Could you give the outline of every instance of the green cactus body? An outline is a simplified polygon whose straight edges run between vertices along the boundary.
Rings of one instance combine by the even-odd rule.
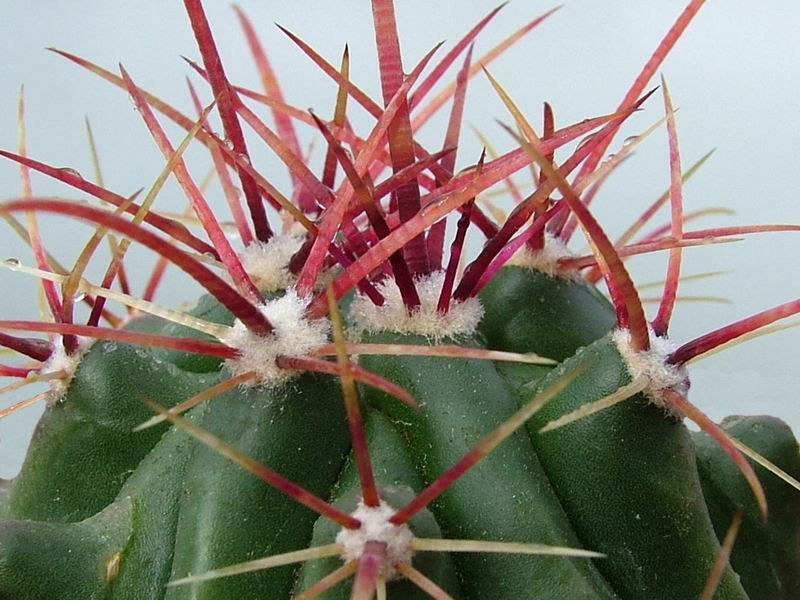
[[[481,294],[487,312],[480,328],[494,349],[535,352],[562,360],[572,351],[578,354],[538,382],[540,386],[589,359],[589,369],[566,391],[552,401],[528,423],[528,430],[544,468],[583,543],[609,555],[610,560],[598,562],[598,566],[624,598],[695,597],[702,591],[706,576],[719,550],[708,516],[694,465],[692,445],[685,427],[639,397],[557,430],[539,434],[538,429],[562,415],[605,396],[631,381],[625,363],[605,333],[614,317],[611,307],[586,285],[518,267],[510,267]],[[514,365],[503,374],[515,388],[519,403],[528,402],[537,390],[525,379],[522,365]],[[719,591],[719,597],[745,597],[730,571]],[[665,562],[674,566],[670,573],[653,573],[652,564]],[[677,555],[667,556],[671,548],[683,548]],[[528,367],[537,382],[536,372]]]
[[[92,600],[110,598],[118,562],[132,535],[133,509],[130,499],[111,504],[96,515],[75,523],[50,523],[38,521],[20,521],[10,520],[0,524],[0,597],[9,599],[36,598],[86,598]]]
[[[568,277],[556,277],[522,266],[511,265],[503,268],[482,290],[480,296],[485,315],[478,328],[490,348],[524,353],[533,352],[560,362],[572,356],[579,347],[587,345],[608,333],[616,324],[613,307],[594,287]],[[541,368],[542,373],[550,372],[548,368]]]
[[[128,499],[133,503],[132,535],[120,558],[118,572],[108,598],[141,599],[162,599],[165,594],[165,585],[169,582],[175,547],[175,537],[180,510],[179,504],[184,492],[184,483],[186,472],[197,443],[188,434],[176,429],[170,429],[130,476],[119,493],[117,502]],[[194,410],[188,417],[193,422],[201,421],[208,411],[209,406],[202,406]]]
[[[703,490],[714,526],[720,539],[724,537],[737,509],[744,511],[744,520],[731,557],[731,564],[741,578],[743,585],[752,600],[787,600],[800,596],[800,496],[782,481],[761,467],[755,467],[769,500],[769,520],[765,523],[747,488],[736,469],[705,433],[692,433],[697,450],[697,463]],[[728,417],[721,424],[727,433],[751,448],[794,478],[800,478],[800,450],[796,439],[786,424],[772,417]]]
[[[514,412],[514,402],[509,389],[492,364],[484,361],[437,359],[413,357],[362,357],[363,365],[400,383],[415,394],[424,412],[417,413],[367,389],[364,398],[390,416],[398,429],[409,441],[412,456],[424,480],[428,483],[467,453],[475,442]],[[444,494],[431,508],[447,537],[463,539],[485,539],[507,541],[523,541],[574,547],[579,544],[528,440],[519,432]],[[557,597],[588,598],[616,598],[615,594],[599,576],[592,564],[584,560],[546,557],[464,554],[454,558],[462,576],[465,594],[471,598],[548,598]],[[426,339],[416,336],[389,334],[371,334],[368,339],[375,342],[426,343]],[[471,346],[477,345],[474,338],[465,337],[454,341]],[[493,506],[489,515],[480,507]]]
[[[616,324],[613,306],[593,287],[570,278],[555,277],[527,267],[513,265],[504,267],[482,290],[480,296],[485,312],[478,329],[489,348],[522,353],[533,352],[560,362],[572,356],[578,348],[588,345],[608,333]],[[510,362],[498,362],[496,367],[524,402],[530,399],[536,382],[551,371],[551,367]]]
[[[47,409],[22,476],[13,481],[9,518],[43,521],[75,521],[119,493],[121,501],[129,495],[134,498],[133,543],[120,551],[120,581],[114,588],[114,598],[180,598],[186,591],[176,587],[165,595],[163,586],[170,579],[275,552],[293,549],[310,535],[315,515],[207,447],[187,441],[184,433],[172,432],[159,442],[167,427],[154,427],[140,435],[132,429],[152,414],[141,401],[149,396],[173,405],[216,382],[222,373],[190,373],[137,347],[99,342],[87,353],[64,398]],[[234,390],[199,408],[198,423],[254,458],[303,483],[311,491],[325,497],[336,480],[350,445],[338,382],[330,376],[305,375],[278,388]],[[218,598],[220,593],[238,598],[284,597],[291,587],[293,569],[277,569],[205,585],[198,597]],[[84,412],[79,419],[65,419],[61,415],[77,409],[97,406],[102,418],[117,406],[115,429],[105,434],[106,423],[89,421]],[[204,365],[191,355],[171,353],[174,362],[204,372]],[[26,565],[21,557],[9,565],[33,579],[37,568],[35,560]],[[71,427],[66,435],[52,423],[76,423],[86,435],[76,440]],[[78,465],[89,464],[87,453],[108,468],[83,474]],[[204,299],[198,312],[224,315],[211,299]],[[91,545],[75,553],[84,553],[88,571],[96,568]],[[37,470],[43,452],[61,459]],[[116,447],[94,446],[114,435],[119,438]],[[70,473],[53,482],[52,473],[61,467]],[[12,587],[0,586],[0,591],[13,599]],[[113,408],[102,404],[108,396],[116,399]],[[140,445],[121,446],[130,437]],[[130,463],[144,454],[144,460],[138,465]],[[77,469],[86,479],[73,477]]]
[[[686,427],[638,395],[620,404],[557,430],[541,434],[537,431],[548,422],[589,402],[598,400],[631,381],[628,370],[613,341],[606,337],[580,350],[541,381],[540,386],[588,360],[588,369],[528,423],[531,438],[552,483],[583,543],[609,555],[609,560],[598,562],[598,567],[625,598],[645,598],[664,597],[691,598],[700,594],[719,548],[702,494],[694,460],[694,448]],[[729,569],[717,592],[718,598],[747,598],[733,573]],[[670,564],[670,569],[656,572],[655,564]]]
[[[173,364],[183,371],[200,374],[207,373],[218,373],[221,367],[221,359],[214,357],[157,348],[151,351],[160,359]],[[202,295],[192,310],[188,311],[189,315],[212,323],[231,326],[236,318],[216,299],[210,295]],[[210,341],[213,337],[186,326],[159,320],[160,326],[158,332],[162,334],[177,337]],[[275,293],[266,295],[273,298]]]
[[[627,383],[631,378],[612,341],[606,335],[536,381],[540,387],[589,358],[589,369],[529,422],[530,441],[518,433],[410,523],[418,537],[477,538],[588,547],[608,554],[608,559],[594,561],[507,555],[421,554],[413,564],[457,597],[527,597],[646,598],[668,593],[689,599],[701,588],[718,548],[694,469],[694,447],[684,426],[639,397],[551,433],[535,433],[546,422]],[[91,501],[108,504],[89,517],[59,512],[25,522],[12,515],[0,528],[11,551],[3,559],[2,593],[11,598],[22,588],[47,599],[61,593],[94,598],[182,598],[186,588],[163,588],[169,580],[270,554],[332,542],[340,527],[303,508],[174,428],[139,451],[146,455],[121,486],[106,474],[96,480],[97,495]],[[401,505],[470,450],[473,444],[537,391],[484,361],[440,358],[363,356],[362,365],[409,389],[423,407],[419,413],[375,390],[363,388],[364,399],[371,405],[366,425],[375,471],[385,501]],[[305,375],[278,388],[234,390],[190,412],[190,419],[325,498],[332,493],[336,506],[351,512],[360,495],[353,461],[342,468],[349,444],[338,383],[328,376]],[[220,375],[187,353],[153,352],[100,342],[87,353],[64,399],[47,410],[62,411],[87,397],[85,378],[102,364],[102,381],[124,380],[138,357],[143,382],[158,376],[160,389],[171,384],[179,400],[219,379]],[[770,530],[751,530],[737,556],[745,573],[753,573],[748,551],[757,553],[769,574],[748,575],[754,590],[773,589],[791,598],[795,556],[763,558],[770,544],[789,548],[798,528],[792,529],[796,497],[775,485],[768,487],[776,521]],[[342,563],[336,557],[308,563],[299,573],[290,566],[199,583],[193,597],[224,598],[288,597],[293,586],[304,590]],[[757,525],[757,510],[739,476],[712,443],[697,435],[704,486],[720,536],[736,504],[748,507]],[[797,470],[791,434],[776,425],[735,421],[727,428],[792,473]],[[35,546],[45,539],[70,546],[74,558],[53,567],[66,581],[38,582]],[[147,417],[138,399],[147,389],[133,384],[115,418],[128,428]],[[582,329],[595,336],[612,316],[606,307],[578,284],[568,284],[597,307],[599,326]],[[427,344],[424,337],[386,333],[364,335],[364,342]],[[515,285],[534,283],[541,297],[548,297],[548,283],[565,295],[564,282],[536,274],[527,281],[514,276]],[[747,598],[730,570],[716,593],[718,598]],[[231,322],[230,315],[207,297],[193,314],[215,315],[215,322]],[[489,307],[480,328],[489,340],[504,339]],[[413,598],[422,592],[403,580],[389,585],[391,593]],[[525,338],[511,318],[505,320],[517,338],[513,350],[524,350]],[[546,354],[547,335],[535,330],[536,352]],[[165,326],[153,319],[132,326],[153,331]],[[444,341],[478,348],[474,336]],[[325,597],[347,597],[346,587],[338,587]],[[666,557],[677,570],[660,571]],[[531,294],[524,294],[520,306],[529,307]],[[482,300],[487,304],[501,296],[489,293]],[[76,491],[87,494],[84,482],[76,482]],[[115,360],[92,361],[111,354]],[[515,305],[505,297],[506,311]],[[491,516],[480,509],[491,504]],[[117,492],[109,505],[109,490]]]
[[[371,451],[370,455],[383,500],[395,508],[403,506],[424,487],[405,440],[394,427],[391,421],[379,411],[368,410],[365,425]],[[458,575],[450,555],[445,553],[418,553],[413,558],[413,565],[454,597],[460,597]],[[334,495],[335,504],[350,514],[356,507],[357,502],[361,500],[358,473],[352,458],[343,470]],[[306,590],[343,563],[339,557],[306,562],[297,579],[297,591]],[[441,538],[441,530],[432,514],[427,509],[411,519],[410,528],[416,537]],[[320,517],[315,525],[310,547],[333,543],[340,528],[329,520]],[[426,594],[406,580],[401,579],[389,584],[387,592],[390,597],[407,598],[411,600],[427,598]],[[326,600],[347,599],[351,592],[344,586],[339,586],[321,598]]]
[[[84,355],[66,394],[48,408],[37,428],[21,474],[15,480],[9,496],[9,517],[54,522],[71,522],[83,520],[106,506],[116,495],[127,478],[165,431],[165,425],[140,433],[132,430],[153,414],[143,403],[141,398],[156,398],[171,406],[216,383],[219,374],[198,375],[182,371],[172,364],[160,359],[147,349],[113,342],[97,342]]]
[[[8,499],[10,488],[10,481],[6,480],[0,480],[0,521],[6,518],[8,507]]]
[[[21,473],[9,489],[8,510],[11,518],[61,522],[73,522],[87,518],[105,506],[117,494],[127,478],[168,428],[166,424],[137,433],[133,429],[153,414],[142,402],[143,398],[155,399],[170,407],[219,382],[220,359],[194,354],[101,341],[91,346],[83,356],[67,391],[59,401],[50,406],[38,425]],[[200,339],[209,338],[189,328],[146,316],[132,320],[126,328],[133,331]],[[215,298],[206,294],[189,314],[210,322],[230,325],[235,318]]]
[[[175,578],[294,549],[310,536],[315,517],[313,513],[239,468],[210,448],[200,447],[196,451],[188,468],[180,510],[172,571]],[[205,428],[293,481],[302,481],[305,488],[319,496],[328,496],[346,456],[349,440],[338,383],[328,376],[306,375],[280,389],[268,392],[239,392],[216,399],[204,421]],[[284,597],[291,588],[292,569],[274,569],[204,584],[195,598],[218,598],[223,594],[241,598]],[[180,596],[185,592],[176,588],[167,598]]]

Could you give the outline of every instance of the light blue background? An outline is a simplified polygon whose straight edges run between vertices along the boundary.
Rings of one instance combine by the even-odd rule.
[[[140,85],[192,114],[184,78],[189,72],[179,55],[199,58],[181,3],[153,1],[0,2],[0,148],[16,149],[16,92],[23,81],[26,89],[30,155],[46,162],[77,168],[87,177],[92,173],[82,118],[89,115],[97,136],[107,186],[123,194],[151,184],[164,163],[126,94],[43,49],[49,45],[72,51],[113,70],[121,61]],[[685,189],[686,210],[722,205],[736,210],[736,217],[712,217],[688,228],[745,223],[799,222],[796,157],[800,155],[800,37],[800,7],[789,0],[762,3],[710,0],[663,67],[677,105],[680,142],[686,167],[714,146],[717,154]],[[684,5],[683,1],[576,1],[566,6],[490,68],[535,123],[539,123],[542,101],[552,102],[559,126],[614,109],[640,68]],[[374,98],[380,100],[370,8],[367,2],[241,2],[261,33],[290,103],[330,116],[336,89],[272,24],[277,21],[300,35],[336,64],[345,41],[351,44],[352,78]],[[727,296],[733,304],[682,304],[677,309],[671,334],[679,342],[800,295],[797,233],[754,236],[735,244],[686,250],[684,274],[735,269],[723,278],[686,284],[684,294]],[[719,354],[692,367],[692,400],[717,419],[730,413],[777,414],[799,430],[797,328]],[[596,203],[596,214],[614,237],[668,185],[667,144],[663,130],[652,137],[607,185]],[[397,4],[405,63],[408,68],[439,40],[453,43],[495,5],[489,2],[399,0]],[[205,2],[231,80],[258,88],[257,76],[236,19],[227,2]],[[0,478],[15,474],[40,408],[32,408],[0,422]],[[471,84],[466,120],[490,134],[502,150],[511,146],[493,118],[509,119],[482,76]],[[37,318],[35,282],[21,275],[1,273],[0,300],[2,318]],[[523,23],[553,6],[547,3],[515,0],[500,13],[477,43],[476,58]],[[69,265],[90,233],[85,226],[45,217],[42,227],[48,248]],[[186,279],[173,270],[158,300],[174,306],[196,296]],[[628,263],[638,283],[664,278],[666,253]],[[286,191],[288,178],[274,157],[260,149],[254,152],[255,165]],[[655,96],[622,137],[644,129],[664,114],[660,97]],[[16,165],[0,162],[0,197],[13,198],[20,190]],[[138,249],[130,254],[129,270],[140,291],[154,257]],[[0,257],[14,256],[31,263],[31,255],[5,227],[0,235]],[[431,148],[440,147],[447,111],[424,131],[423,142]],[[157,202],[162,211],[182,207],[183,197],[172,181]],[[466,129],[458,165],[474,162],[481,146]],[[34,193],[80,197],[42,177],[34,177]],[[201,148],[188,152],[194,175],[200,180],[210,163]],[[350,117],[362,133],[373,121],[351,101]],[[98,259],[89,273],[95,281],[104,261]],[[218,205],[224,204],[215,186],[208,197]],[[306,143],[314,136],[309,128],[298,126]],[[0,407],[26,395],[0,397]],[[174,127],[166,126],[176,144],[182,134]],[[314,157],[319,161],[323,145],[317,140]]]

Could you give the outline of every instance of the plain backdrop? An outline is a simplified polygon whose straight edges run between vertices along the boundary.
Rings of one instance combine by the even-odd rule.
[[[165,163],[125,93],[44,49],[50,45],[71,51],[115,71],[121,61],[138,84],[194,115],[184,79],[190,75],[208,103],[211,95],[180,58],[200,58],[181,3],[152,0],[56,2],[0,2],[0,148],[15,150],[17,143],[17,102],[20,85],[25,84],[29,154],[47,163],[78,169],[86,178],[93,176],[83,118],[89,117],[97,138],[106,185],[124,195],[151,184]],[[751,223],[798,223],[797,158],[800,154],[800,36],[800,5],[789,0],[760,2],[709,0],[662,68],[678,107],[678,129],[685,168],[714,147],[714,157],[685,188],[686,210],[721,206],[736,212],[691,223],[688,228]],[[578,2],[569,3],[489,68],[538,127],[544,100],[552,103],[559,126],[614,110],[636,74],[686,3],[682,0]],[[335,64],[347,42],[352,56],[352,79],[376,100],[381,100],[370,7],[367,1],[241,2],[261,34],[290,103],[330,118],[337,88],[272,24],[277,22],[297,33]],[[675,341],[684,341],[758,311],[800,296],[797,233],[752,236],[735,243],[686,250],[684,275],[726,270],[725,276],[686,283],[682,294],[726,298],[730,303],[679,303],[670,333]],[[790,329],[723,352],[691,367],[693,401],[718,420],[728,414],[775,414],[800,429],[798,329]],[[669,177],[666,134],[660,130],[608,181],[593,210],[614,238],[641,210],[667,188]],[[438,41],[453,43],[494,6],[493,2],[398,0],[397,9],[406,70]],[[207,11],[231,81],[258,88],[258,77],[233,11],[226,2],[206,2]],[[502,151],[512,145],[495,119],[510,120],[482,75],[470,84],[465,121],[485,132]],[[0,477],[12,477],[19,468],[29,436],[42,407],[32,407],[0,422]],[[0,275],[0,314],[5,318],[38,318],[36,282],[26,276],[4,271]],[[476,58],[525,22],[553,7],[550,3],[515,0],[505,7],[477,41]],[[68,266],[91,234],[87,227],[58,217],[41,219],[46,246]],[[173,268],[157,300],[174,307],[197,297],[194,286]],[[277,159],[250,137],[255,165],[287,192],[289,179]],[[666,253],[628,262],[638,284],[662,280],[666,266]],[[134,248],[127,263],[134,289],[140,294],[154,260],[149,252]],[[5,225],[0,223],[0,256],[32,262],[31,253]],[[618,140],[642,130],[663,116],[663,102],[656,94]],[[21,192],[17,165],[4,161],[0,165],[0,198],[13,198]],[[465,127],[457,166],[474,163],[482,147],[471,130]],[[158,210],[181,210],[185,199],[172,180],[158,198]],[[34,176],[34,192],[77,199],[82,196],[43,177]],[[424,130],[421,140],[431,148],[441,147],[447,109]],[[190,168],[198,180],[208,171],[209,158],[197,143],[188,153]],[[312,159],[318,165],[325,148],[314,131],[299,124],[303,145],[316,138]],[[373,120],[352,101],[349,114],[358,132],[365,133]],[[40,391],[33,387],[0,397],[0,408]],[[87,273],[95,281],[107,259],[100,255]],[[218,187],[210,187],[209,201],[224,207]],[[182,132],[162,120],[176,145]],[[572,246],[580,252],[586,243],[578,234]],[[663,211],[655,222],[665,223],[669,213]],[[660,290],[651,288],[642,296],[655,297]],[[472,250],[480,241],[471,233]],[[527,172],[516,179],[527,185]]]

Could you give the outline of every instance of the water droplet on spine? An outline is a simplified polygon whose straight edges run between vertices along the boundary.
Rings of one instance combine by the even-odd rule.
[[[73,297],[73,302],[77,303],[83,301],[87,295],[83,292],[77,292]]]
[[[234,151],[234,145],[233,141],[227,138],[224,139],[224,144],[228,150]]]
[[[62,174],[72,176],[82,181],[84,180],[83,176],[76,169],[69,167],[58,168],[58,172]]]
[[[633,135],[624,139],[623,144],[623,146],[627,146],[637,141],[638,141],[639,137],[638,135]]]
[[[220,223],[220,224],[226,232],[226,236],[230,239],[236,239],[240,238],[240,234],[236,228],[235,222],[231,221],[225,221]]]
[[[588,135],[579,141],[578,146],[577,144],[576,150],[579,150],[583,148],[593,140],[596,134],[597,133]]]
[[[3,264],[10,269],[15,270],[19,268],[22,264],[20,260],[16,258],[11,257],[4,260]]]

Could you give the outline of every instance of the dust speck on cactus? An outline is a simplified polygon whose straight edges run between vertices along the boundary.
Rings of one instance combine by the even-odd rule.
[[[101,66],[68,50],[50,49],[88,76],[98,76],[128,96],[165,161],[160,175],[138,193],[124,195],[104,183],[93,133],[87,122],[94,178],[28,156],[24,91],[18,96],[18,146],[0,152],[21,175],[21,193],[7,192],[0,216],[31,250],[31,263],[11,257],[2,264],[10,277],[29,275],[41,280],[41,320],[0,319],[2,396],[47,381],[53,390],[0,408],[0,419],[57,396],[45,409],[18,477],[0,483],[0,597],[42,599],[309,598],[519,598],[792,600],[800,595],[800,450],[788,426],[770,417],[734,417],[717,424],[689,399],[689,363],[751,338],[788,327],[779,322],[800,312],[797,298],[680,344],[668,337],[681,281],[701,276],[683,274],[683,249],[751,234],[800,231],[794,223],[691,229],[682,186],[708,157],[683,170],[674,105],[664,76],[655,88],[650,82],[705,2],[691,0],[674,21],[614,110],[556,127],[556,108],[546,103],[538,126],[492,73],[492,63],[523,38],[558,17],[555,9],[537,16],[481,55],[474,51],[504,5],[496,7],[455,42],[433,46],[416,64],[403,59],[393,0],[371,0],[381,98],[352,76],[350,50],[331,63],[297,33],[278,27],[337,89],[328,106],[308,110],[288,101],[256,27],[241,8],[233,7],[262,84],[257,90],[230,79],[201,0],[183,0],[199,60],[186,59],[193,115],[185,114],[136,82],[139,74]],[[591,206],[608,178],[658,129],[666,129],[669,188],[613,241]],[[478,77],[497,94],[503,154],[482,133],[480,158],[460,149],[468,91]],[[667,272],[651,319],[627,265],[631,257],[665,251]],[[87,223],[94,231],[74,258],[51,255],[51,218]],[[205,290],[191,308],[165,306],[155,299],[176,267]],[[187,199],[183,213],[163,211],[158,201],[171,177]],[[78,199],[37,195],[32,175],[55,179]],[[659,111],[659,122],[620,142],[619,132],[645,111]],[[289,176],[283,184],[250,152],[266,145]],[[200,182],[183,158],[189,147],[203,149],[210,174]],[[131,245],[157,256],[144,279],[126,256]],[[442,110],[446,125],[434,143],[425,126]],[[320,158],[301,145],[301,127],[313,133]],[[579,229],[590,251],[580,256],[573,243]],[[668,223],[653,222],[661,207],[669,207]],[[357,110],[369,115],[367,128],[352,116]],[[173,143],[174,126],[185,132]]]

